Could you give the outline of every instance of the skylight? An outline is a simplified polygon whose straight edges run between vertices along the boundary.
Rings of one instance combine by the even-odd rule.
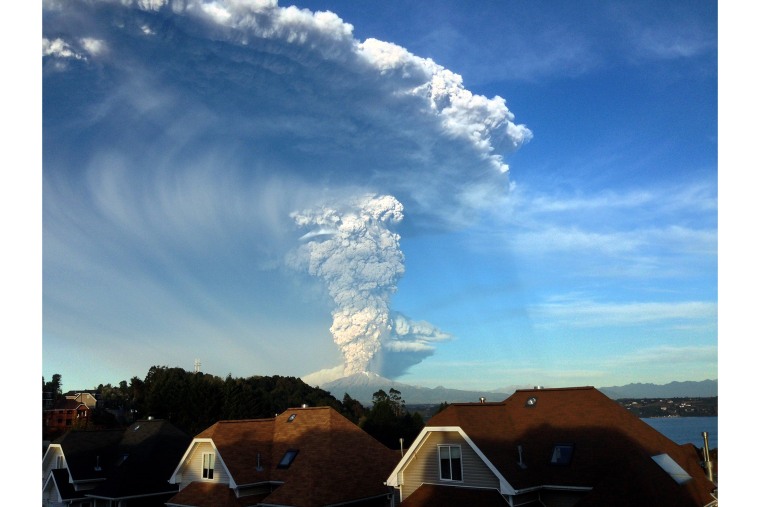
[[[289,449],[283,456],[278,465],[277,468],[287,468],[291,465],[299,451],[296,449]]]
[[[574,448],[573,444],[558,444],[554,446],[550,460],[550,464],[566,465],[570,463],[573,453]]]
[[[667,454],[661,454],[656,456],[652,456],[652,459],[680,485],[691,480],[691,476]]]

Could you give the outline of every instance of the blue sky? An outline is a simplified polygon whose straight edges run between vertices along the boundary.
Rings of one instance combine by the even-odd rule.
[[[417,386],[492,389],[522,385],[599,386],[718,378],[718,139],[717,4],[713,2],[478,2],[478,8],[456,1],[321,2],[207,2],[42,2],[42,376],[60,373],[68,390],[144,376],[152,364],[191,368],[199,358],[203,371],[221,376],[294,375],[320,383],[331,376],[368,369]]]

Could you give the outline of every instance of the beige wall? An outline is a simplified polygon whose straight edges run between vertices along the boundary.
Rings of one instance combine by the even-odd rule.
[[[401,488],[401,501],[409,496],[423,483],[499,489],[499,480],[458,432],[436,432],[429,433],[424,441],[419,447],[402,472],[399,481]],[[438,448],[439,444],[460,445],[462,452],[462,471],[463,481],[449,481],[440,479],[438,456]]]
[[[200,442],[193,448],[185,466],[181,471],[181,476],[180,489],[182,489],[192,482],[209,482],[229,484],[230,480],[222,465],[219,455],[217,454],[215,459],[214,476],[212,480],[204,479],[202,475],[202,467],[203,463],[202,458],[203,453],[210,452],[214,452],[214,448],[210,443],[204,442]]]

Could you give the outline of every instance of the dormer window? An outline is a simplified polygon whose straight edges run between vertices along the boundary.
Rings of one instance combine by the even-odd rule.
[[[202,458],[203,466],[202,473],[202,477],[209,480],[213,479],[214,474],[215,454],[213,453],[203,453]]]
[[[462,470],[461,447],[458,445],[438,445],[440,473],[440,479],[446,481],[462,481]]]
[[[572,458],[574,448],[573,444],[558,444],[554,446],[550,460],[550,464],[561,465],[568,465]]]

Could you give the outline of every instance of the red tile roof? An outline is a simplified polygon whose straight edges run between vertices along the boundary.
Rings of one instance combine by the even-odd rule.
[[[616,499],[624,489],[629,498],[650,498],[649,489],[655,487],[658,499],[668,498],[669,502],[654,505],[704,505],[711,500],[710,493],[715,487],[706,477],[699,463],[699,455],[693,446],[679,446],[599,391],[592,387],[518,390],[502,403],[454,404],[430,419],[426,426],[460,426],[512,486],[519,490],[544,485],[593,487],[595,492],[591,499],[607,491]],[[665,453],[673,458],[694,479],[680,486],[653,461],[651,457]],[[569,465],[554,465],[549,462],[555,444],[573,444],[573,453]],[[522,447],[524,468],[519,465],[518,445]],[[535,399],[535,404],[528,404],[528,399]]]
[[[240,486],[264,482],[283,482],[262,503],[269,504],[314,507],[385,495],[390,491],[383,483],[398,461],[399,455],[386,447],[330,407],[292,408],[273,419],[218,422],[195,437],[212,439],[236,484]],[[290,448],[299,451],[289,468],[277,468],[281,459]],[[261,464],[263,470],[256,471],[257,461]],[[288,421],[293,414],[295,419]]]

